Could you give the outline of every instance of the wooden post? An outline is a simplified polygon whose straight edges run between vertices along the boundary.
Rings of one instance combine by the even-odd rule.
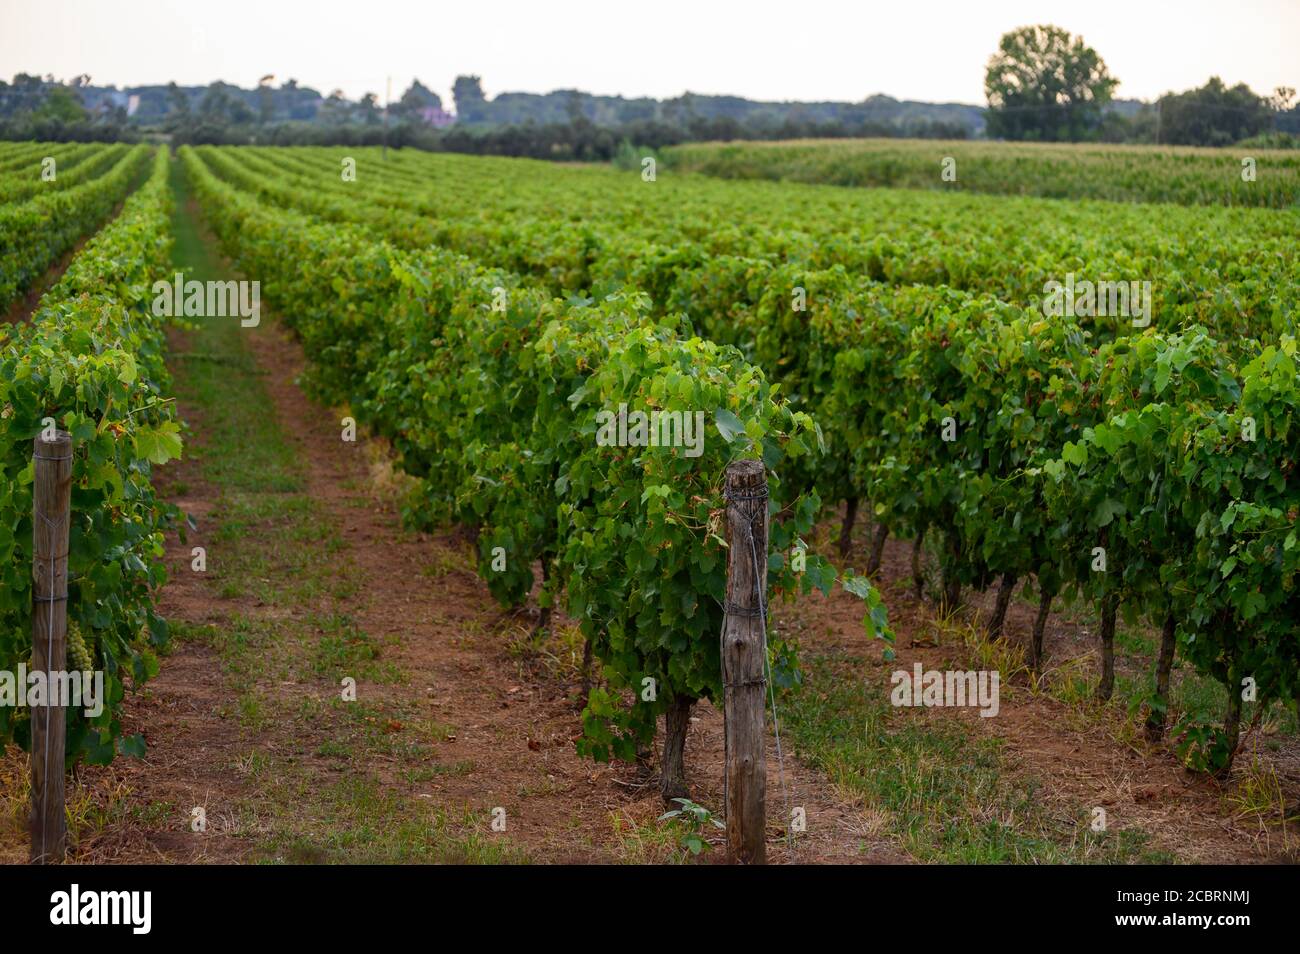
[[[763,462],[745,459],[728,465],[725,482],[727,504],[728,570],[721,660],[724,689],[726,812],[728,859],[736,864],[765,864],[765,801],[766,779],[765,740],[765,631],[768,523],[768,492]]]
[[[34,441],[33,523],[34,560],[32,670],[47,673],[47,694],[55,684],[48,676],[66,670],[67,598],[67,566],[69,539],[72,444],[70,435],[59,430],[51,442],[41,435]],[[63,705],[51,705],[47,695],[46,704],[31,711],[31,861],[35,864],[63,862],[67,845],[65,802],[65,742],[66,712]]]

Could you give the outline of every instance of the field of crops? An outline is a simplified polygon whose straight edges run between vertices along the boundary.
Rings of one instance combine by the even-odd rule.
[[[89,239],[27,317],[0,329],[2,467],[0,471],[0,616],[3,620],[0,666],[9,671],[30,658],[32,598],[32,440],[51,418],[77,442],[73,523],[69,543],[71,645],[105,675],[106,708],[94,720],[73,709],[68,726],[69,751],[103,763],[111,759],[120,730],[115,711],[127,682],[139,683],[158,670],[154,651],[166,640],[166,624],[154,611],[164,533],[174,509],[156,499],[151,484],[152,467],[180,456],[180,426],[165,398],[169,380],[163,360],[162,325],[151,318],[144,289],[165,267],[169,246],[167,156],[142,147],[94,146],[23,147],[5,143],[0,159],[9,171],[0,187],[10,198],[0,209],[0,308],[7,308],[54,262],[80,242]],[[30,726],[20,709],[0,707],[0,739],[26,741]],[[41,191],[40,158],[53,155],[59,174]]]
[[[1300,653],[1292,599],[1297,513],[1294,337],[1300,280],[1295,213],[1210,209],[1164,210],[1089,204],[1063,210],[1050,202],[892,193],[825,193],[793,187],[664,180],[651,183],[613,173],[414,155],[374,168],[369,183],[336,181],[337,152],[201,149],[183,154],[228,248],[248,272],[273,276],[285,315],[328,317],[325,327],[301,329],[309,355],[321,358],[337,392],[394,441],[416,474],[445,463],[425,497],[431,504],[469,500],[486,526],[484,557],[498,538],[518,544],[527,509],[555,487],[564,491],[541,512],[563,517],[531,540],[530,555],[591,566],[588,518],[578,522],[565,496],[592,492],[563,478],[594,465],[553,459],[593,424],[532,402],[484,411],[486,396],[471,396],[446,433],[412,433],[421,401],[455,409],[475,367],[489,396],[514,397],[504,386],[523,377],[513,359],[493,370],[472,347],[498,347],[489,328],[468,328],[427,385],[408,372],[431,361],[422,343],[446,328],[384,328],[385,304],[407,274],[460,291],[455,269],[418,250],[432,243],[471,258],[462,268],[496,268],[459,308],[483,321],[491,287],[517,287],[504,320],[522,336],[554,295],[591,294],[561,324],[581,330],[585,308],[604,310],[594,324],[620,340],[661,320],[737,351],[785,396],[728,408],[755,438],[799,430],[779,422],[786,409],[809,414],[826,441],[824,457],[799,444],[781,482],[792,491],[869,504],[884,529],[916,539],[939,529],[946,598],[955,606],[961,586],[1034,579],[1045,604],[1063,587],[1077,588],[1101,607],[1102,694],[1108,694],[1115,613],[1144,614],[1199,665],[1231,688],[1254,676],[1263,698],[1294,699]],[[1071,274],[1102,280],[1151,282],[1149,327],[1116,316],[1052,319],[1042,314],[1043,285]],[[509,446],[514,467],[521,420],[537,421],[545,435],[521,459],[551,465],[539,474],[446,469],[449,447]],[[303,261],[340,259],[325,243],[345,240],[379,252],[387,266],[360,270],[375,283],[346,282],[359,304],[343,303]],[[698,408],[703,395],[669,388],[650,377],[644,391],[559,380],[554,400],[582,394],[598,406],[664,397]],[[597,612],[580,592],[581,618],[605,621],[642,609],[630,579],[596,587],[614,598]],[[1236,746],[1239,705],[1232,704],[1225,733],[1198,756],[1221,768]],[[680,596],[660,583],[669,568],[638,560],[656,578],[661,622]],[[347,341],[333,317],[378,307]],[[519,500],[487,501],[466,487],[509,487]],[[365,230],[309,232],[303,214]],[[687,486],[667,497],[667,512],[680,513],[698,489]],[[668,671],[636,657],[625,675]],[[625,480],[606,470],[594,485],[613,489]],[[634,487],[641,496],[664,478],[655,472]],[[721,621],[713,618],[695,634],[706,643]],[[1097,547],[1106,549],[1106,572],[1093,570]],[[1152,686],[1168,682],[1164,651]],[[717,504],[704,494],[692,523]],[[457,314],[456,297],[428,313]],[[1165,704],[1156,692],[1151,721],[1158,724]],[[400,264],[398,248],[414,251],[416,264]],[[285,256],[291,234],[308,247]],[[459,417],[490,430],[465,434]],[[648,301],[627,298],[628,286],[649,295]],[[748,397],[730,383],[717,393]],[[689,615],[666,628],[690,630]],[[635,372],[617,367],[625,388]],[[556,418],[575,430],[554,434]]]
[[[733,179],[756,179],[846,186],[906,188],[1130,202],[1294,208],[1300,203],[1300,157],[1293,151],[1241,148],[1228,149],[1064,144],[1009,144],[969,141],[908,141],[884,140],[817,140],[765,143],[700,143],[677,146],[667,152],[674,169]],[[1252,178],[1243,178],[1244,159],[1253,159]]]
[[[356,422],[402,479],[404,524],[433,532],[470,527],[473,569],[506,614],[537,608],[536,652],[562,656],[557,631],[571,626],[583,685],[568,746],[586,759],[638,762],[662,739],[659,791],[666,800],[689,793],[682,753],[697,700],[721,707],[726,689],[719,647],[731,561],[721,525],[724,471],[736,459],[762,460],[770,487],[768,680],[799,713],[799,639],[781,619],[837,598],[854,600],[859,654],[889,663],[905,651],[894,603],[905,598],[909,647],[918,643],[918,606],[938,621],[967,620],[979,660],[1019,658],[1032,693],[1048,684],[1051,619],[1080,613],[1093,633],[1079,694],[1128,712],[1129,740],[1201,775],[1230,779],[1252,731],[1296,736],[1291,711],[1300,699],[1299,374],[1295,337],[1300,315],[1300,165],[1262,154],[1253,184],[1226,153],[928,143],[681,146],[657,173],[375,149],[0,145],[0,303],[14,323],[0,330],[0,575],[0,669],[30,658],[32,441],[51,419],[75,441],[68,607],[70,649],[109,675],[105,712],[69,720],[69,757],[100,763],[146,750],[130,692],[168,668],[167,540],[185,528],[183,491],[168,493],[158,480],[182,449],[165,333],[154,282],[172,282],[175,223],[193,215],[303,350],[308,395]],[[600,438],[621,407],[701,422],[698,444]],[[1131,633],[1152,635],[1121,701],[1116,647]],[[0,742],[28,743],[29,721],[0,706]],[[188,425],[201,448],[228,411],[210,408]],[[942,194],[939,161],[956,156],[960,194]],[[242,672],[226,635],[208,636],[226,672]],[[1022,634],[1008,623],[1019,600],[1032,600],[1032,622]],[[213,506],[251,520],[256,509],[227,494]],[[1173,686],[1196,678],[1215,691],[1177,696]],[[1289,754],[1269,772],[1290,793]],[[888,578],[895,541],[904,541],[903,572]],[[202,349],[188,344],[175,359],[191,366]],[[239,653],[259,644],[240,622]],[[223,321],[196,311],[181,326]]]

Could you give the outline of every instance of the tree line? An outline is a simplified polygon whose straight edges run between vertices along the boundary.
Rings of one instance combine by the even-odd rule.
[[[958,139],[981,137],[1019,141],[1145,143],[1216,146],[1245,142],[1260,147],[1294,147],[1300,143],[1300,110],[1294,88],[1282,87],[1263,97],[1241,82],[1231,87],[1215,76],[1199,88],[1165,95],[1150,103],[1112,98],[1119,83],[1096,50],[1062,28],[1039,24],[1005,33],[985,72],[986,107],[905,102],[877,95],[856,103],[765,103],[737,97],[687,94],[667,100],[597,96],[574,89],[543,94],[502,93],[489,100],[478,76],[458,76],[453,85],[454,113],[444,109],[441,97],[417,80],[386,108],[373,92],[351,101],[338,89],[327,95],[290,79],[277,86],[269,73],[252,90],[219,81],[205,87],[151,86],[124,91],[91,85],[88,74],[66,81],[20,73],[9,84],[0,79],[0,139],[60,141],[134,141],[153,136],[191,144],[374,145],[567,161],[610,161],[687,142],[887,137]]]
[[[1279,86],[1269,97],[1256,94],[1243,82],[1229,88],[1217,75],[1196,89],[1162,95],[1156,101],[1125,110],[1110,108],[1119,80],[1110,74],[1102,57],[1081,38],[1053,25],[1023,27],[1005,34],[987,67],[985,79],[987,136],[1016,141],[1068,142],[1089,141],[1149,143],[1202,146],[1225,146],[1262,137],[1262,145],[1293,146],[1300,131],[1300,106],[1295,105],[1296,90]]]

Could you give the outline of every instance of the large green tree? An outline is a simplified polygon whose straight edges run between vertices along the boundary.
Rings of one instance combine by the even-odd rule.
[[[1118,81],[1110,76],[1100,54],[1062,28],[1046,25],[1019,28],[1002,36],[998,52],[989,60],[984,86],[988,102],[987,124],[989,136],[1015,140],[1068,141],[1092,138],[1101,121],[1102,111]]]
[[[1175,144],[1213,146],[1229,145],[1240,140],[1263,132],[1273,125],[1275,106],[1289,101],[1285,90],[1279,89],[1272,100],[1257,96],[1245,83],[1228,88],[1219,77],[1213,77],[1202,87],[1177,94],[1167,94],[1159,100],[1160,123],[1159,142]]]
[[[80,121],[86,119],[86,111],[81,102],[79,94],[72,89],[64,86],[55,86],[49,92],[45,100],[35,112],[35,117],[57,119],[68,123]]]

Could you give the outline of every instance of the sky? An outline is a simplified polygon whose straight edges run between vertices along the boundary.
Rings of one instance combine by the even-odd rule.
[[[0,0],[0,77],[26,72],[65,78],[88,72],[96,85],[207,84],[218,79],[249,88],[270,72],[278,85],[291,77],[326,94],[338,87],[352,100],[374,91],[383,102],[389,77],[394,100],[417,77],[451,106],[450,87],[457,74],[478,74],[486,94],[576,88],[600,94],[665,98],[684,93],[724,93],[766,100],[860,100],[880,92],[902,99],[983,104],[983,71],[1003,32],[1028,24],[1052,23],[1084,37],[1120,81],[1116,97],[1145,99],[1201,85],[1213,74],[1266,95],[1279,85],[1300,86],[1300,0],[964,0],[797,0],[733,2],[714,0],[461,0],[455,3],[384,0],[222,0]]]

